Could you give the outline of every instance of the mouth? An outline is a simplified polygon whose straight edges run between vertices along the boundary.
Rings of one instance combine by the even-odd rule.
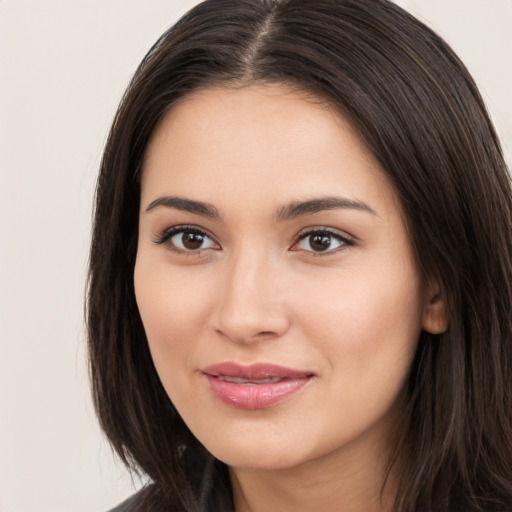
[[[262,409],[274,406],[293,396],[304,388],[314,377],[313,373],[296,370],[272,364],[257,364],[246,366],[235,363],[223,363],[207,367],[202,371],[214,396],[229,406],[242,409]]]
[[[256,385],[274,383],[279,382],[283,379],[277,377],[273,378],[261,379],[247,379],[238,377],[234,377],[219,375],[217,378],[224,381],[229,382],[236,384],[249,385],[253,384]]]

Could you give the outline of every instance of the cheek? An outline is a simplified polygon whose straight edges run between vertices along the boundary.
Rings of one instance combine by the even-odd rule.
[[[333,364],[343,366],[342,373],[346,375],[347,371],[360,375],[373,371],[386,371],[386,365],[391,364],[394,368],[402,364],[406,372],[415,351],[416,344],[421,328],[422,306],[420,286],[416,274],[402,268],[393,269],[385,273],[367,268],[365,272],[352,273],[347,271],[345,275],[332,279],[326,278],[313,288],[309,288],[309,294],[297,294],[297,311],[301,311],[298,317],[308,338],[317,340],[319,350],[328,355]]]
[[[374,279],[370,277],[363,283],[360,277],[351,279],[346,275],[342,286],[333,286],[326,281],[320,288],[322,293],[314,293],[300,299],[303,322],[303,331],[307,339],[315,341],[315,349],[329,365],[324,373],[326,377],[326,399],[336,404],[331,413],[332,424],[344,424],[348,437],[374,423],[394,410],[394,405],[402,390],[414,356],[421,327],[421,304],[419,288],[414,277],[394,275],[390,278]]]
[[[135,267],[134,282],[137,303],[148,340],[149,346],[155,366],[163,382],[170,366],[182,368],[187,364],[189,351],[193,348],[193,341],[199,339],[206,328],[207,319],[210,310],[209,293],[204,280],[201,286],[194,286],[194,283],[201,283],[201,278],[191,281],[188,277],[186,272],[173,272],[169,265],[152,262],[148,265],[143,256],[138,259]]]

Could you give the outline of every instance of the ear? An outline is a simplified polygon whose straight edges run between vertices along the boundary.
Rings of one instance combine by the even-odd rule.
[[[430,280],[425,287],[425,296],[422,323],[422,329],[432,334],[440,334],[446,331],[448,324],[448,309],[445,295],[436,281]]]

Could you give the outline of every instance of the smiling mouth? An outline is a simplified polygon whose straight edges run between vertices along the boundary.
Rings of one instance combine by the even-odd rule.
[[[246,366],[235,363],[221,363],[206,368],[202,371],[214,396],[227,405],[241,409],[264,409],[278,404],[298,393],[314,377],[313,373],[294,370],[289,368],[270,364],[257,364]]]
[[[253,385],[270,384],[283,381],[283,379],[277,377],[273,378],[261,379],[246,379],[238,377],[234,377],[219,375],[217,378],[224,381],[229,382],[236,384],[247,385]]]

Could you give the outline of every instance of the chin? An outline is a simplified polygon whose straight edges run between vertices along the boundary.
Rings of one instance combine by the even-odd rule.
[[[282,454],[275,453],[263,454],[260,450],[256,453],[245,454],[238,452],[240,453],[218,454],[223,456],[221,457],[215,456],[229,467],[236,469],[260,471],[272,471],[287,470],[298,466],[304,461]]]
[[[216,457],[230,467],[239,469],[262,470],[285,470],[296,466],[308,459],[307,453],[299,452],[296,447],[287,445],[284,441],[276,443],[269,442],[269,440],[257,442],[236,440],[232,438],[228,438],[225,443],[219,443],[217,438],[217,442],[205,444],[206,449]]]

